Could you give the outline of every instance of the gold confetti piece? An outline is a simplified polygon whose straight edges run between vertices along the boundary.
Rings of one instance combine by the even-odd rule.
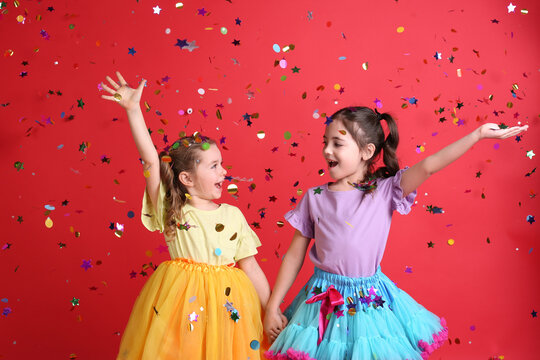
[[[284,226],[284,222],[282,221],[277,221],[277,226],[279,227],[283,227]]]
[[[325,174],[325,173],[324,169],[320,169],[319,171],[319,175],[322,176]]]
[[[228,185],[227,189],[228,193],[232,195],[237,194],[238,190],[238,188],[236,184],[231,184],[229,185]]]
[[[367,71],[368,69],[368,62],[364,62],[362,65],[362,68]]]
[[[53,226],[53,222],[50,217],[47,217],[47,218],[45,222],[45,226],[48,228],[52,228]]]
[[[183,8],[184,4],[181,2],[179,2],[175,4],[175,7],[178,9]]]
[[[143,174],[145,178],[149,178],[150,177],[150,173],[149,170],[145,170],[143,173]]]
[[[14,6],[17,7],[19,7],[19,1],[17,0],[14,1]]]
[[[16,17],[16,20],[20,23],[24,22],[25,18],[23,17],[25,16],[19,15]]]
[[[148,250],[145,252],[146,256],[151,257],[152,257],[153,253],[151,250]]]
[[[512,85],[512,87],[514,90],[518,90],[519,89],[518,84],[517,85],[516,83]]]
[[[222,224],[216,224],[215,229],[218,232],[220,232],[224,230],[224,225]]]
[[[251,183],[249,187],[251,188],[251,190],[255,190],[256,186],[256,184],[252,183],[252,185]]]
[[[113,200],[119,203],[126,203],[126,201],[121,200],[116,198],[116,197],[113,196]]]
[[[232,241],[236,239],[237,238],[237,234],[236,231],[230,239]]]
[[[340,90],[341,89],[341,85],[336,83],[334,86],[334,90]]]
[[[348,225],[352,228],[354,227],[349,223],[350,222],[345,221],[347,225]]]
[[[347,133],[345,130],[339,130],[340,133],[345,136]]]
[[[454,239],[450,239],[447,241],[448,245],[453,246],[455,243]]]
[[[511,102],[507,102],[506,106],[509,108],[512,108],[513,107],[513,103]]]
[[[403,33],[404,31],[404,27],[403,26],[399,26],[397,29],[398,34],[399,33]]]
[[[192,323],[190,322],[188,325],[188,327],[189,331],[193,331],[194,329],[194,327]]]
[[[189,193],[185,193],[186,200],[187,198],[188,200],[192,198],[190,194]]]
[[[265,132],[263,131],[258,131],[257,133],[257,137],[260,139],[264,139],[265,137]]]
[[[5,57],[12,56],[13,56],[14,52],[13,50],[9,49],[5,51],[4,55]]]
[[[124,233],[120,230],[115,230],[115,235],[119,238],[121,238],[123,234]]]
[[[303,194],[303,190],[302,189],[298,189],[297,192],[297,196],[301,196]]]
[[[231,289],[232,288],[228,287],[225,289],[225,295],[228,296],[230,295]]]
[[[526,14],[528,14],[528,10],[526,9],[521,9],[521,13],[525,15]]]
[[[145,107],[147,112],[150,111],[151,107],[146,100],[145,103],[144,101]]]
[[[220,120],[222,120],[222,116],[220,110],[221,109],[217,109],[216,113],[216,117]]]
[[[355,308],[351,308],[348,310],[348,314],[352,316],[354,316],[356,314],[356,310]]]
[[[115,93],[113,96],[115,100],[116,101],[118,102],[122,100],[122,96],[118,93]]]

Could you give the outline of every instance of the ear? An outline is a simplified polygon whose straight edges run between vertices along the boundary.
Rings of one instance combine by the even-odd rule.
[[[374,144],[373,143],[369,143],[364,149],[362,153],[362,160],[366,161],[372,158],[376,148]]]
[[[184,171],[178,175],[178,177],[180,182],[187,187],[190,187],[194,185],[194,182],[192,177],[188,172]]]

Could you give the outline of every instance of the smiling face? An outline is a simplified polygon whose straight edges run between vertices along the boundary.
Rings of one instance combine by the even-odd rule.
[[[215,144],[211,144],[208,150],[200,150],[198,156],[198,162],[194,170],[188,174],[190,180],[185,184],[192,199],[189,200],[195,205],[209,205],[212,201],[221,197],[223,181],[227,171],[222,166],[222,159],[221,154],[218,148]]]
[[[350,189],[349,183],[357,183],[364,178],[366,171],[366,164],[365,159],[370,157],[369,150],[367,149],[363,151],[360,150],[357,143],[344,125],[340,119],[334,119],[327,127],[323,138],[324,140],[323,155],[328,165],[329,174],[336,182],[331,185],[332,190],[346,190]]]

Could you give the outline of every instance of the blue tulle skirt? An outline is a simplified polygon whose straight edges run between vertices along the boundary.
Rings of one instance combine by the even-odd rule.
[[[265,355],[268,359],[369,360],[427,359],[432,352],[443,344],[448,339],[448,330],[444,318],[440,318],[430,312],[394,284],[387,276],[382,273],[379,267],[372,277],[351,278],[334,274],[316,268],[313,275],[284,313],[290,322],[280,334]]]

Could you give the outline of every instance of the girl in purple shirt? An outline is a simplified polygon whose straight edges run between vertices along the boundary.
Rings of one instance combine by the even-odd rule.
[[[525,130],[528,126],[501,129],[495,124],[484,124],[468,135],[407,169],[399,169],[396,151],[399,139],[396,122],[389,114],[365,107],[347,107],[333,114],[325,132],[323,154],[334,182],[309,189],[295,209],[284,216],[296,231],[279,271],[274,289],[267,305],[263,328],[274,343],[265,355],[270,359],[336,360],[343,359],[367,360],[426,359],[433,351],[444,343],[448,336],[446,321],[425,309],[384,275],[380,268],[394,209],[403,215],[409,212],[416,196],[416,188],[430,176],[456,160],[479,140],[489,138],[503,139],[514,136]],[[304,257],[311,239],[315,239],[309,255],[315,266],[315,272],[285,312],[289,324],[283,323],[279,307],[302,267]],[[375,170],[375,164],[382,152],[384,166]],[[382,120],[386,121],[390,133],[385,137],[381,124]]]

